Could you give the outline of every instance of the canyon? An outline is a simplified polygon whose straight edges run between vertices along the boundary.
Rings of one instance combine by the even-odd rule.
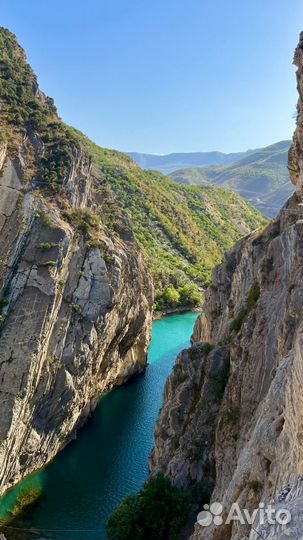
[[[39,89],[37,78],[15,36],[8,29],[0,28],[0,325],[0,495],[27,476],[43,467],[72,440],[95,408],[102,394],[145,370],[150,339],[155,284],[159,291],[176,292],[182,306],[200,303],[201,289],[212,269],[235,239],[266,222],[262,215],[241,198],[226,190],[183,187],[160,175],[144,172],[128,157],[119,152],[98,147],[80,132],[66,125],[59,117],[54,102]],[[205,251],[201,257],[195,251],[195,244]]]
[[[0,28],[1,63],[0,134],[0,447],[0,495],[30,474],[44,467],[71,441],[98,404],[100,396],[146,369],[153,311],[154,288],[180,294],[194,284],[200,290],[209,283],[202,312],[195,325],[191,347],[180,353],[165,388],[164,403],[157,422],[150,466],[152,476],[162,473],[176,487],[189,489],[200,511],[205,504],[220,502],[222,523],[202,527],[198,522],[187,536],[190,540],[256,539],[261,535],[278,540],[302,537],[303,416],[302,389],[303,227],[303,32],[295,54],[298,93],[297,125],[288,159],[289,174],[295,190],[276,218],[269,223],[241,197],[223,188],[182,186],[154,172],[142,171],[131,159],[118,152],[99,148],[60,119],[52,99],[41,93],[35,75],[14,35]],[[293,518],[286,528],[276,523],[225,523],[234,502],[251,512],[261,503],[289,511]],[[210,273],[226,251],[223,262]]]

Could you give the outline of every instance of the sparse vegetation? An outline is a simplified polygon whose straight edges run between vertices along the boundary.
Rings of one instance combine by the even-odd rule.
[[[186,452],[186,457],[189,461],[193,462],[194,461],[198,461],[202,458],[203,454],[204,446],[202,441],[193,441],[195,442],[191,443]]]
[[[203,344],[203,351],[205,355],[207,355],[213,350],[214,346],[211,344],[206,342],[206,343]]]
[[[0,309],[1,309],[6,306],[7,306],[9,302],[7,297],[3,297],[0,301]]]
[[[57,243],[47,242],[45,243],[40,243],[39,248],[43,250],[48,250],[59,246],[58,245]]]
[[[265,259],[262,264],[262,270],[265,274],[269,274],[273,269],[274,268],[273,259],[271,258],[269,259]]]
[[[261,490],[263,486],[262,482],[261,482],[258,480],[251,480],[247,482],[247,485],[248,489],[254,491],[255,493]]]
[[[18,497],[16,501],[15,505],[12,511],[12,515],[15,516],[19,516],[24,512],[30,508],[28,507],[30,507],[37,503],[37,502],[41,496],[41,490],[37,488],[28,488],[27,490],[22,492]]]
[[[64,214],[66,218],[74,227],[83,232],[91,234],[91,235],[99,231],[100,227],[100,217],[95,213],[91,210],[87,208],[80,208],[74,209],[66,210]]]
[[[46,262],[41,266],[51,267],[55,267],[57,266],[57,262],[53,260],[50,260]]]
[[[177,364],[175,367],[175,376],[178,383],[179,384],[183,383],[186,379],[187,377],[181,366]]]
[[[52,98],[39,99],[37,92],[37,83],[35,74],[27,63],[25,53],[17,43],[15,36],[6,29],[1,28],[0,35],[0,60],[1,70],[0,91],[2,104],[0,116],[2,128],[0,132],[1,140],[8,141],[12,150],[16,150],[17,146],[24,134],[39,133],[45,149],[40,169],[33,171],[47,187],[57,191],[69,173],[71,167],[74,154],[80,146],[78,140],[70,129],[62,123],[58,117]]]
[[[258,300],[260,296],[260,288],[258,284],[255,284],[251,289],[249,293],[245,307],[241,309],[238,315],[233,321],[231,327],[232,331],[237,334],[240,330],[244,322],[248,315],[252,310],[256,308]]]
[[[74,313],[75,313],[79,315],[80,313],[81,315],[82,310],[81,306],[78,304],[74,303],[73,302],[71,306]]]
[[[230,369],[230,365],[229,361],[225,361],[218,375],[210,377],[210,378],[212,385],[212,392],[215,397],[217,400],[221,400],[224,394],[225,389],[229,378]]]
[[[44,226],[49,227],[47,228],[52,228],[53,224],[52,218],[47,214],[43,214],[43,222]]]
[[[232,425],[236,424],[238,422],[239,418],[240,411],[238,407],[233,407],[226,410],[222,413],[221,420],[223,426]]]

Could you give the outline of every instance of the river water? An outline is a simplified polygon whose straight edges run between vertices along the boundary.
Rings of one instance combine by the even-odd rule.
[[[102,397],[96,410],[84,428],[78,432],[77,440],[70,444],[43,470],[29,478],[7,494],[0,504],[0,517],[4,516],[13,507],[17,496],[29,487],[40,487],[42,494],[38,503],[26,516],[22,525],[26,528],[34,528],[39,530],[41,536],[58,540],[100,540],[106,538],[106,524],[108,517],[126,495],[139,491],[148,475],[148,457],[152,448],[154,426],[162,403],[164,384],[174,364],[177,354],[184,348],[188,347],[197,313],[186,313],[167,317],[153,323],[152,340],[149,352],[149,364],[145,374],[134,379]]]

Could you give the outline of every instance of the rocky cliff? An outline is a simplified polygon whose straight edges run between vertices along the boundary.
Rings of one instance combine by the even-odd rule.
[[[303,34],[295,54],[299,95],[297,127],[289,157],[289,170],[297,191],[289,200],[275,221],[265,228],[250,235],[238,243],[233,250],[226,254],[224,263],[215,270],[212,283],[207,292],[204,310],[195,328],[193,348],[182,353],[166,386],[164,404],[155,431],[155,446],[151,459],[151,472],[163,471],[176,485],[191,487],[200,507],[208,498],[223,505],[220,519],[205,527],[196,524],[191,540],[231,539],[236,540],[247,536],[252,540],[258,538],[301,538],[303,533],[302,511],[303,507],[302,485],[303,463],[303,403],[302,399],[303,371],[302,351],[303,343],[303,207],[302,203],[303,145],[302,113],[303,107]],[[252,526],[235,521],[226,524],[227,515],[233,503],[238,503],[240,508],[252,511],[259,508],[261,502],[267,505],[272,502],[274,510],[287,509],[293,518],[287,526],[267,521],[263,524],[259,512]]]
[[[0,494],[26,475],[43,466],[69,441],[96,405],[101,394],[134,374],[144,371],[151,324],[152,284],[146,265],[134,239],[130,224],[121,212],[112,193],[74,133],[59,120],[53,101],[40,92],[34,74],[28,65],[24,53],[11,33],[1,28],[0,33],[0,172],[0,476]]]

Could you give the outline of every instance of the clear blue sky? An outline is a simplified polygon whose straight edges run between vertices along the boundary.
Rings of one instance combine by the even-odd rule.
[[[236,151],[266,145],[290,137],[293,131],[296,96],[294,68],[291,62],[299,31],[303,29],[303,0],[4,0],[0,0],[0,24],[16,33],[38,75],[41,88],[55,99],[61,118],[80,129],[100,145],[125,150],[160,153],[209,150]]]

